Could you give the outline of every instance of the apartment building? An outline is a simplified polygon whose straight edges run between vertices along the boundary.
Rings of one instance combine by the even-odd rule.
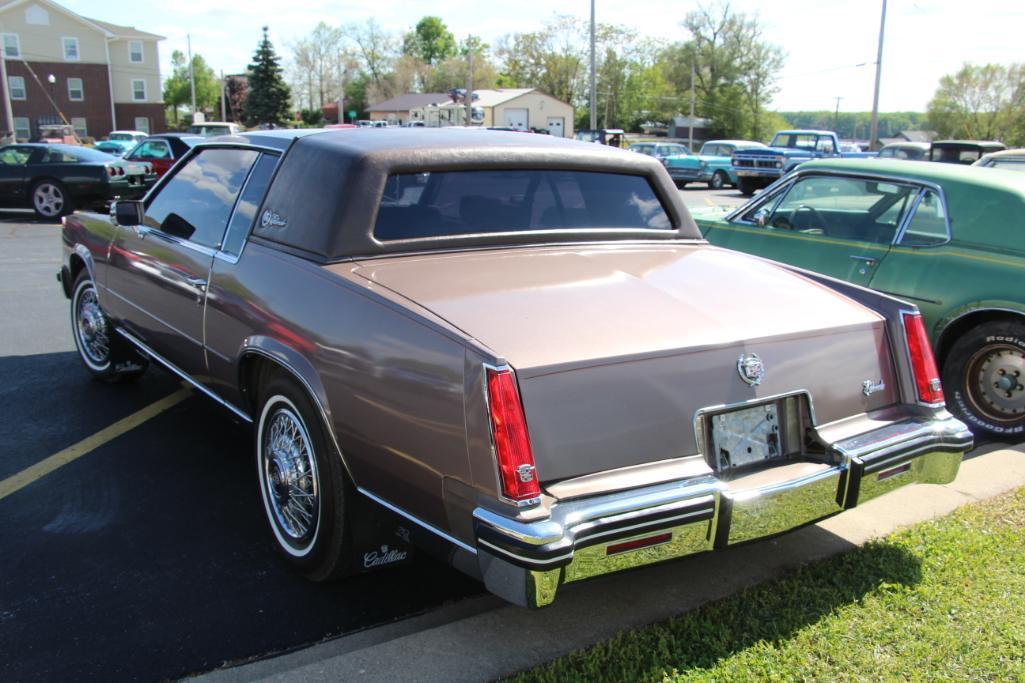
[[[0,0],[0,42],[6,67],[6,89],[0,78],[0,96],[10,98],[12,120],[8,122],[4,107],[0,107],[1,129],[13,132],[19,141],[35,138],[39,125],[61,123],[60,113],[72,124],[80,137],[102,138],[114,128],[158,132],[166,130],[158,49],[162,36],[82,16],[49,0]]]

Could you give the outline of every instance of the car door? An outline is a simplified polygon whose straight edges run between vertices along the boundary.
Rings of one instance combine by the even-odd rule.
[[[776,260],[849,281],[858,285],[868,286],[880,262],[884,259],[918,192],[918,188],[910,184],[835,174],[804,174],[732,218],[729,222],[712,226],[705,235],[712,243]]]
[[[174,161],[174,155],[168,143],[164,140],[157,139],[143,142],[133,153],[127,160],[132,161],[142,161],[150,163],[159,176],[167,172]]]
[[[128,331],[189,375],[205,373],[203,317],[210,271],[214,255],[223,240],[228,220],[244,183],[259,153],[252,150],[233,148],[209,148],[201,151],[180,168],[156,193],[147,198],[143,225],[119,226],[112,247],[107,281],[113,314]]]
[[[21,207],[29,205],[28,194],[28,185],[29,179],[28,164],[34,154],[41,154],[41,148],[21,145],[8,145],[0,149],[0,206],[11,207]]]

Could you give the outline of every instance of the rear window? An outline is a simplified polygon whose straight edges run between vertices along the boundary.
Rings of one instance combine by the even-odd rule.
[[[541,230],[620,229],[671,229],[671,221],[647,179],[640,176],[594,172],[538,170],[480,170],[400,174],[389,176],[375,225],[374,236],[381,241],[491,233]]]

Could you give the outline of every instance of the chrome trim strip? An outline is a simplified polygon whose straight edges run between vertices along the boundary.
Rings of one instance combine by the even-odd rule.
[[[488,542],[483,539],[478,539],[478,543],[486,547],[490,550],[497,552],[526,564],[537,565],[546,565],[563,562],[567,560],[571,560],[573,556],[573,552],[564,555],[543,559],[533,559],[517,555]]]
[[[251,424],[253,420],[248,414],[218,396],[168,360],[163,357],[133,335],[122,328],[118,327],[116,331],[130,342],[139,348],[147,355],[187,382],[202,393],[227,409],[246,422]]]
[[[590,545],[591,539],[598,539],[609,535],[642,529],[653,526],[660,526],[666,523],[674,522],[678,522],[698,516],[704,515],[708,515],[710,511],[702,509],[703,510],[692,510],[675,516],[656,519],[624,527],[619,527],[583,537],[579,542],[584,545]],[[678,526],[678,524],[674,524],[671,526]]]
[[[466,551],[476,555],[478,551],[469,545],[425,522],[416,517],[395,505],[383,499],[362,487],[357,487],[358,492],[393,512],[405,518],[423,528]]]

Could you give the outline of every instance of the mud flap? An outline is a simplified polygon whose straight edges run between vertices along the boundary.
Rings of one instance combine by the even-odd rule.
[[[350,573],[364,573],[408,563],[413,559],[414,553],[410,523],[364,496],[356,495],[353,501],[352,518],[359,521],[351,526],[353,534]]]

